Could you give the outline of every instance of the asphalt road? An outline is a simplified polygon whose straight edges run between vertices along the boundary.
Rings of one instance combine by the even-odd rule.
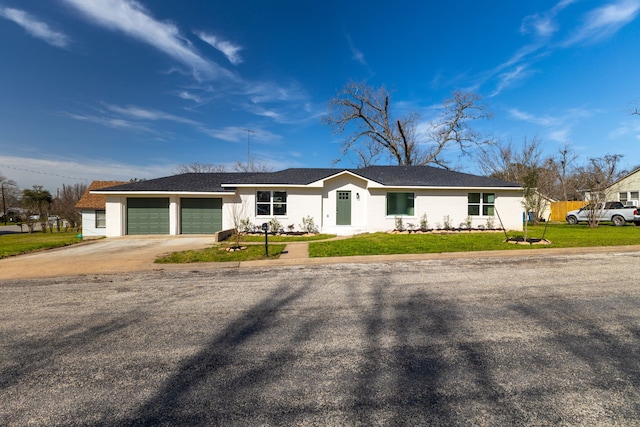
[[[0,426],[102,425],[342,425],[639,425],[640,415],[640,252],[525,256],[499,259],[461,259],[249,269],[171,270],[24,280],[0,281]]]

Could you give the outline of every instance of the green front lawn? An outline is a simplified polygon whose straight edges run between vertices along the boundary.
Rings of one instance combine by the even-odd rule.
[[[544,238],[553,242],[548,245],[518,245],[505,243],[505,234],[501,232],[463,232],[451,234],[396,234],[378,233],[358,235],[349,239],[309,243],[309,257],[323,257],[398,254],[414,254],[471,251],[536,249],[553,248],[631,245],[640,245],[640,227],[632,225],[617,227],[604,224],[593,230],[586,225],[549,224]],[[542,238],[545,226],[529,226],[527,238]],[[523,237],[523,232],[508,232],[509,237]]]
[[[6,257],[18,255],[44,249],[48,249],[65,246],[81,242],[77,232],[62,232],[46,233],[36,232],[32,234],[25,233],[11,234],[0,234],[0,259]]]

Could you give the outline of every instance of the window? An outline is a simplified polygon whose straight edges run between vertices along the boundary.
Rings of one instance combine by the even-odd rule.
[[[256,197],[256,212],[257,216],[268,216],[272,215],[277,216],[283,216],[287,214],[287,192],[283,191],[258,191]]]
[[[96,210],[95,213],[95,227],[98,228],[106,228],[106,211],[104,210]]]
[[[620,192],[619,195],[619,201],[624,204],[626,204],[627,200],[627,192]]]
[[[495,199],[495,193],[468,193],[468,215],[473,216],[493,216],[495,213],[494,207]]]
[[[387,216],[414,216],[414,205],[415,197],[414,193],[405,193],[395,192],[393,193],[387,193],[386,212]]]
[[[630,194],[630,200],[633,200],[638,201],[639,199],[639,192],[637,191],[631,191]]]

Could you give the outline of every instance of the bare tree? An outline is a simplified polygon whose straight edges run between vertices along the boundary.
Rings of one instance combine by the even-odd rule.
[[[479,155],[479,163],[485,174],[491,177],[520,184],[523,188],[523,206],[527,215],[533,213],[533,224],[538,224],[548,204],[548,198],[553,190],[555,179],[553,170],[548,167],[549,160],[543,158],[541,141],[536,137],[530,140],[525,139],[519,149],[514,148],[513,142],[493,144],[487,149],[481,151]]]
[[[218,165],[207,163],[194,162],[187,165],[181,165],[176,168],[175,172],[179,174],[186,173],[206,173],[225,172],[226,170],[225,165]]]
[[[557,155],[548,159],[549,165],[554,171],[558,179],[560,190],[556,192],[556,197],[565,201],[578,199],[578,194],[574,185],[569,185],[574,181],[573,166],[578,157],[576,153],[573,150],[569,143],[565,143],[558,151]]]
[[[76,210],[75,206],[87,189],[87,185],[82,183],[81,184],[67,185],[63,184],[62,190],[52,202],[51,210],[61,218],[66,220],[72,228],[76,228],[80,222],[81,218],[80,213]]]
[[[9,219],[12,212],[11,208],[18,206],[20,196],[19,193],[19,189],[14,181],[8,179],[4,176],[0,174],[0,206],[1,212],[0,219],[6,224]]]
[[[590,227],[594,228],[598,227],[606,202],[610,196],[609,191],[609,187],[625,172],[619,170],[619,163],[623,155],[615,154],[597,158],[591,158],[586,166],[578,169],[577,174],[577,178],[582,185],[583,190],[590,203],[587,212],[587,221]]]
[[[271,172],[272,168],[263,163],[258,163],[251,159],[247,162],[242,162],[238,161],[234,166],[234,171],[239,172],[254,172],[258,173],[265,172]]]
[[[454,92],[451,99],[444,102],[442,116],[435,122],[431,123],[429,132],[420,140],[417,134],[418,114],[410,113],[405,116],[393,117],[390,106],[391,96],[385,87],[375,88],[362,83],[349,82],[329,103],[329,114],[323,119],[332,129],[334,134],[342,134],[349,130],[354,129],[345,139],[342,146],[342,157],[354,152],[359,166],[371,165],[385,152],[399,165],[424,165],[431,164],[447,167],[448,162],[440,156],[443,151],[453,145],[457,146],[462,156],[468,153],[471,148],[483,145],[487,142],[469,126],[471,121],[491,117],[480,96],[472,93]]]

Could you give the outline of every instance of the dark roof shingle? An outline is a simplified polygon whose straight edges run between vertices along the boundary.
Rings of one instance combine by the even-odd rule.
[[[467,187],[472,188],[495,187],[520,188],[519,184],[504,181],[487,177],[469,174],[428,166],[371,166],[358,169],[320,168],[292,168],[274,172],[246,173],[242,172],[220,173],[188,173],[120,185],[107,188],[101,191],[116,192],[142,191],[155,192],[232,192],[235,185],[307,185],[343,172],[347,171],[386,186],[399,187],[403,186],[412,187]]]

